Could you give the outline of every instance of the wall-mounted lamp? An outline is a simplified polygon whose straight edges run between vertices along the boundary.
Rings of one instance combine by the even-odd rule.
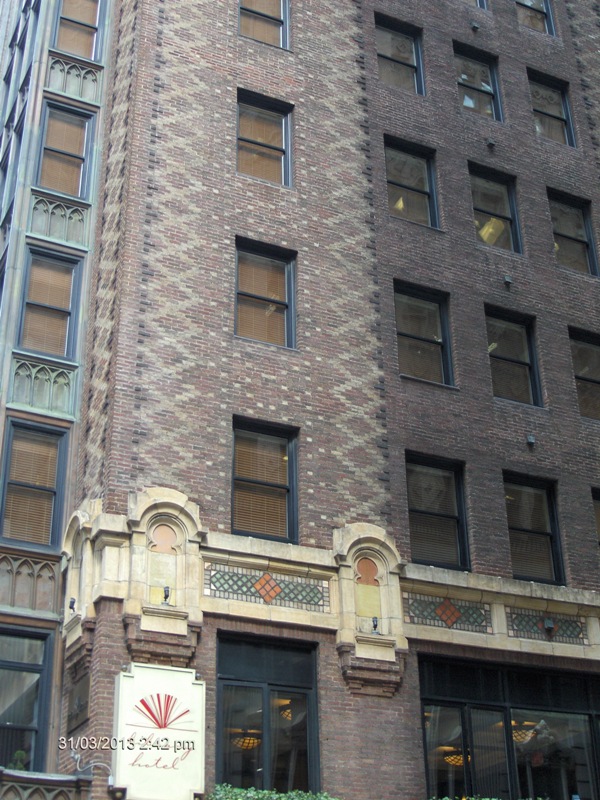
[[[495,140],[488,138],[486,142],[487,147],[491,150],[495,148],[496,144]]]
[[[75,611],[76,603],[76,599],[75,597],[71,597],[69,601],[69,609],[73,614]]]
[[[536,441],[535,436],[532,434],[528,434],[526,439],[528,447],[532,449],[535,445]]]
[[[480,29],[480,25],[477,21],[473,20],[471,20],[470,25],[471,29],[475,32],[476,32]]]
[[[509,291],[513,283],[513,281],[510,275],[506,274],[503,279],[505,287],[506,287]]]
[[[544,620],[544,629],[546,634],[549,638],[552,637],[555,631],[555,624],[553,619],[547,616]]]
[[[169,586],[165,586],[163,590],[164,600],[162,601],[166,604],[168,604],[169,599],[170,595],[170,588]]]
[[[379,634],[378,627],[378,617],[374,616],[372,619],[372,633],[375,634]]]

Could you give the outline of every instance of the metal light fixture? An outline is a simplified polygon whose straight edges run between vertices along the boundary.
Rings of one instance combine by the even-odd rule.
[[[253,750],[261,744],[261,739],[259,731],[242,731],[233,735],[230,740],[232,745],[237,748],[243,750]]]

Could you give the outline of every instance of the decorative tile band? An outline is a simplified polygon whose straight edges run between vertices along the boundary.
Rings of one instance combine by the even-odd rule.
[[[570,615],[561,615],[549,613],[543,613],[537,610],[517,608],[507,608],[506,612],[509,637],[532,639],[573,644],[588,644],[586,618]]]
[[[403,593],[405,612],[404,619],[406,623],[419,624],[451,629],[477,632],[487,634],[493,633],[491,620],[490,605],[462,600],[453,600],[446,598],[427,595],[408,593]]]
[[[309,611],[330,612],[330,598],[328,581],[280,574],[272,571],[259,570],[206,562],[205,567],[205,583],[204,594],[208,596],[299,609]]]

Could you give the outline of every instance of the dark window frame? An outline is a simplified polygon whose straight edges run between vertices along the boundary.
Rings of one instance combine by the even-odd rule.
[[[491,89],[490,93],[484,90],[466,82],[462,82],[457,77],[457,85],[466,87],[491,98],[493,114],[491,119],[502,123],[503,119],[498,77],[498,61],[497,57],[455,41],[453,45],[454,58],[464,58],[487,67],[489,71]],[[490,119],[487,115],[476,112],[480,116],[486,119]]]
[[[83,258],[72,257],[42,249],[31,247],[29,250],[24,275],[23,295],[18,328],[17,347],[25,352],[30,352],[51,359],[73,361],[76,353],[77,339],[77,329],[79,313],[79,298]],[[71,295],[69,310],[27,300],[29,281],[33,261],[35,257],[71,268],[72,272]],[[22,343],[25,320],[28,306],[34,306],[40,308],[45,308],[51,311],[59,311],[68,315],[67,332],[65,347],[65,354],[61,356],[44,351],[27,348]]]
[[[581,198],[577,198],[548,188],[547,192],[550,211],[552,211],[552,203],[556,203],[581,211],[586,239],[580,239],[558,231],[553,227],[553,236],[558,235],[566,239],[585,245],[586,250],[589,274],[595,276],[599,275],[597,253],[591,220],[591,203]],[[585,273],[559,261],[557,255],[557,260],[560,266],[573,272]]]
[[[545,491],[546,502],[550,531],[546,532],[523,528],[510,528],[507,515],[507,529],[509,533],[509,541],[511,530],[537,537],[546,537],[550,542],[550,553],[552,557],[552,563],[554,576],[551,580],[533,576],[512,574],[514,579],[551,585],[564,585],[565,581],[560,532],[557,509],[557,486],[555,482],[537,478],[510,471],[503,471],[503,490],[506,495],[508,485],[512,485]]]
[[[288,0],[280,0],[281,17],[276,17],[249,7],[244,4],[244,0],[239,0],[238,11],[238,29],[239,35],[252,40],[257,41],[272,47],[277,47],[285,50],[289,49],[289,4]],[[247,34],[242,33],[241,28],[242,13],[259,18],[280,24],[280,45],[275,45],[262,39],[258,39]]]
[[[412,143],[403,142],[393,138],[384,136],[384,155],[387,150],[396,151],[421,160],[425,163],[428,186],[428,190],[422,190],[413,186],[389,179],[386,167],[386,184],[389,196],[389,186],[407,189],[427,198],[429,220],[428,224],[397,214],[392,214],[389,210],[389,198],[388,201],[388,215],[395,219],[399,219],[439,230],[439,221],[436,184],[434,163],[435,159],[435,152],[431,150]]]
[[[231,530],[234,535],[244,536],[288,543],[298,543],[299,538],[298,523],[298,482],[297,449],[299,429],[283,425],[234,416],[233,421],[231,498]],[[255,486],[263,486],[267,489],[272,488],[281,489],[285,488],[287,492],[287,537],[280,536],[245,530],[235,528],[235,503],[236,481]],[[287,457],[288,481],[287,485],[270,483],[242,477],[238,478],[236,474],[235,451],[236,432],[251,432],[258,435],[280,438],[287,440]]]
[[[296,315],[295,300],[295,279],[297,252],[278,247],[274,245],[237,237],[236,242],[236,300],[234,329],[235,335],[265,344],[269,344],[290,349],[294,349],[296,345],[296,330],[295,319]],[[278,305],[285,309],[285,345],[280,345],[276,343],[244,336],[238,332],[238,310],[240,297],[244,297]],[[280,261],[285,272],[284,281],[285,279],[286,297],[285,302],[243,291],[239,287],[239,279],[238,258],[240,252],[263,257]]]
[[[470,189],[472,193],[472,178],[479,178],[506,187],[510,217],[478,207],[472,202],[473,211],[489,215],[492,218],[497,218],[508,222],[512,245],[511,249],[487,243],[480,237],[476,227],[476,233],[477,241],[486,247],[493,247],[504,251],[519,254],[523,253],[516,194],[516,181],[513,176],[485,168],[480,165],[469,162]]]
[[[317,661],[318,651],[316,645],[304,641],[255,636],[251,634],[243,636],[222,632],[217,639],[217,685],[216,766],[217,784],[225,779],[223,743],[224,735],[223,695],[225,687],[232,686],[262,688],[263,708],[268,710],[269,704],[265,702],[271,692],[288,691],[305,695],[307,699],[307,743],[309,791],[320,792],[319,726],[318,711]],[[288,673],[282,674],[281,679],[266,675],[259,675],[260,667],[248,657],[247,650],[238,660],[240,674],[223,672],[223,646],[235,647],[237,643],[242,649],[245,644],[274,651],[271,663],[275,672],[276,661],[284,660],[283,653],[305,653],[311,662],[311,680],[291,682]],[[269,746],[263,746],[262,773],[265,778],[270,775],[271,752]],[[264,718],[266,723],[267,745],[272,725],[266,712]],[[263,786],[254,788],[272,788],[265,785],[271,781],[263,781]],[[256,673],[249,677],[247,672]]]
[[[419,513],[430,516],[456,520],[457,530],[457,544],[458,560],[456,564],[438,561],[434,558],[414,559],[411,554],[411,563],[435,566],[441,568],[464,571],[470,571],[471,567],[467,522],[467,515],[465,497],[464,467],[463,463],[434,456],[430,456],[412,451],[406,451],[407,488],[407,509],[409,517],[411,513]],[[456,516],[435,512],[425,509],[412,508],[409,503],[408,492],[408,484],[409,480],[408,471],[409,465],[421,466],[431,469],[453,473],[454,479],[455,499],[457,512]]]
[[[64,478],[66,471],[68,451],[68,429],[42,424],[35,423],[9,416],[6,420],[2,459],[3,469],[3,480],[1,488],[0,524],[0,542],[43,552],[55,552],[60,548],[62,532],[62,526],[65,497],[65,482]],[[49,543],[45,544],[4,535],[3,529],[8,486],[13,483],[26,489],[46,491],[53,496],[52,516],[49,534]],[[10,481],[10,468],[14,433],[17,429],[29,432],[44,434],[57,440],[56,484],[54,489],[18,482]]]
[[[423,96],[426,94],[424,76],[422,30],[411,25],[406,24],[382,14],[375,13],[375,28],[386,31],[390,31],[412,39],[415,64],[413,65],[404,61],[388,56],[377,51],[377,61],[381,58],[393,63],[397,63],[414,71],[414,94]],[[384,81],[382,81],[387,86],[391,86],[391,88],[401,88]]]
[[[515,0],[516,5],[533,11],[543,17],[545,28],[545,34],[552,36],[556,35],[551,6],[549,0],[541,0],[545,10],[542,12],[535,8],[524,0]],[[542,31],[537,31],[537,29],[525,24],[519,19],[519,23],[522,27],[542,33]]]
[[[89,196],[90,192],[93,144],[96,115],[91,112],[84,111],[78,108],[49,101],[44,101],[44,106],[42,116],[43,121],[41,133],[41,143],[36,173],[36,186],[43,191],[62,197],[77,198],[85,201]],[[85,139],[84,151],[82,156],[46,146],[49,119],[51,111],[56,111],[86,120]],[[53,152],[75,158],[81,162],[80,185],[78,194],[72,195],[53,188],[42,186],[41,179],[45,152]]]
[[[569,345],[571,348],[571,342],[574,341],[589,345],[598,349],[600,355],[600,335],[574,328],[569,328]],[[573,362],[573,371],[578,398],[578,404],[580,415],[586,419],[595,419],[600,420],[600,400],[599,405],[598,416],[590,416],[582,413],[581,408],[581,404],[579,401],[579,393],[577,387],[579,382],[586,384],[590,384],[595,387],[600,399],[600,379],[586,377],[584,374],[578,374],[575,370],[575,365]]]
[[[600,545],[600,488],[592,488],[592,497],[593,507],[596,523],[596,531],[599,547]]]
[[[442,374],[443,378],[442,382],[430,381],[439,385],[454,386],[454,380],[450,336],[449,311],[449,295],[443,292],[394,281],[394,296],[400,295],[429,302],[437,305],[438,309],[441,338],[440,342],[413,334],[400,331],[397,318],[395,320],[397,341],[401,336],[417,341],[423,341],[430,344],[439,345],[441,356]],[[399,363],[400,374],[420,378],[403,371]]]
[[[92,25],[76,18],[67,16],[62,13],[63,9],[64,0],[61,0],[52,39],[54,44],[53,46],[58,52],[65,53],[77,59],[83,59],[87,61],[98,62],[102,51],[103,39],[103,29],[102,22],[104,14],[104,4],[105,0],[98,0],[97,23]],[[94,32],[95,37],[94,42],[93,53],[91,57],[84,56],[59,49],[58,44],[58,38],[61,26],[63,20],[73,23]]]
[[[45,759],[48,743],[48,732],[50,712],[51,681],[52,663],[55,639],[55,632],[51,630],[42,630],[31,627],[16,627],[3,624],[0,628],[1,635],[17,638],[36,639],[43,642],[44,650],[42,664],[38,665],[8,660],[0,658],[0,668],[23,672],[40,674],[39,689],[37,700],[37,720],[35,725],[25,726],[11,725],[9,729],[31,730],[34,735],[34,754],[31,765],[30,770],[38,772],[43,772],[45,768]]]
[[[486,305],[485,310],[486,323],[488,317],[521,326],[525,331],[527,342],[529,361],[525,362],[518,359],[513,359],[507,356],[499,356],[490,351],[490,344],[488,340],[488,354],[490,358],[490,369],[492,372],[492,363],[494,359],[528,367],[529,385],[531,396],[531,403],[526,403],[515,399],[493,394],[496,397],[527,405],[542,407],[543,405],[539,368],[535,343],[535,319],[508,310]]]
[[[532,110],[535,121],[536,114],[563,123],[565,134],[566,143],[560,142],[551,137],[545,136],[541,133],[536,134],[541,138],[547,141],[553,141],[559,144],[565,144],[572,147],[576,147],[573,119],[568,95],[569,89],[569,85],[565,82],[547,75],[542,74],[532,70],[527,70],[528,81],[532,104]],[[560,117],[545,111],[535,108],[533,96],[531,90],[532,84],[537,84],[538,86],[548,88],[555,91],[560,92],[563,112],[563,116]]]
[[[288,188],[292,186],[293,168],[292,142],[291,138],[293,106],[278,100],[241,89],[238,89],[237,105],[236,156],[236,166],[237,174],[265,182],[272,185],[280,185]],[[283,146],[268,145],[259,141],[240,136],[240,110],[241,106],[274,113],[281,117]],[[263,177],[240,171],[237,164],[239,157],[240,142],[258,146],[281,154],[282,162],[282,178],[280,182],[275,182]]]

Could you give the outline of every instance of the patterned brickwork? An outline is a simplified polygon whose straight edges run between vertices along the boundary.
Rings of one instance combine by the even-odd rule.
[[[412,593],[403,593],[403,598],[406,610],[405,622],[459,630],[465,630],[488,634],[493,632],[489,604],[472,602]]]
[[[329,581],[279,574],[272,571],[266,572],[257,570],[214,563],[205,563],[205,582],[204,595],[226,599],[233,599],[312,611],[330,612]]]

